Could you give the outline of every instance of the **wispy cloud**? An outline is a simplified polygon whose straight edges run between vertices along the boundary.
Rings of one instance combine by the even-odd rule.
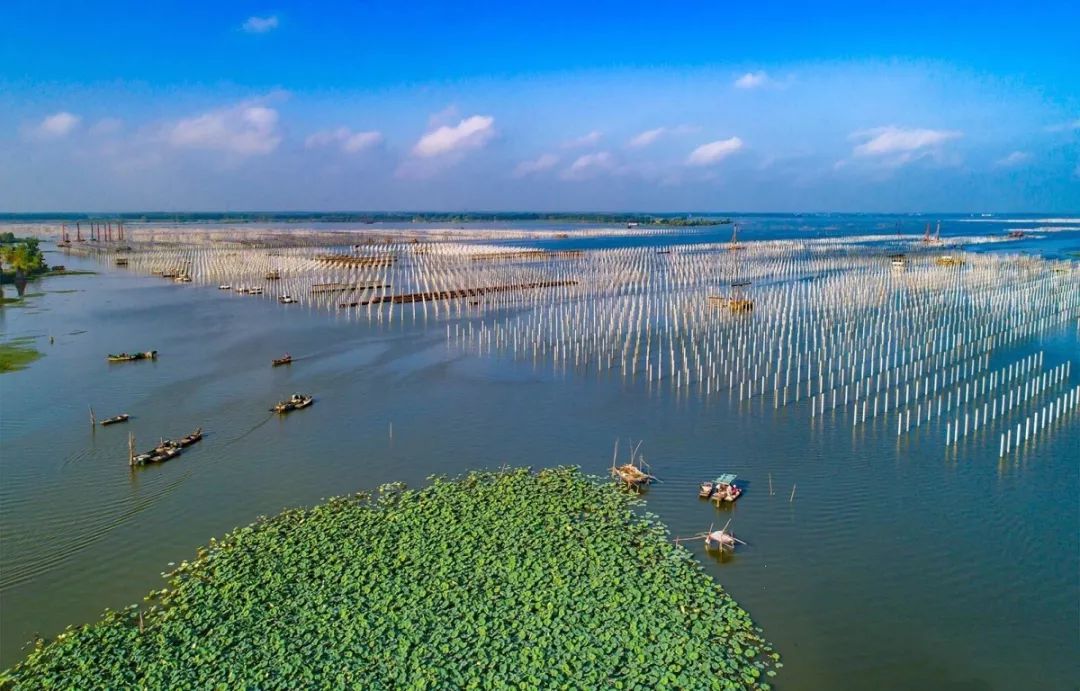
[[[268,154],[277,148],[282,139],[278,126],[278,112],[274,109],[261,104],[245,103],[236,106],[212,111],[179,121],[167,127],[165,133],[166,141],[174,147],[223,151],[228,153],[242,156]]]
[[[62,111],[47,116],[38,123],[29,129],[29,133],[33,138],[42,139],[59,139],[67,136],[79,126],[82,118],[69,112]]]
[[[533,160],[521,161],[515,168],[513,172],[513,177],[518,178],[525,177],[537,173],[549,170],[556,166],[560,160],[559,156],[550,153],[546,153]]]
[[[383,135],[377,131],[365,131],[355,132],[347,127],[340,127],[336,129],[320,131],[309,135],[305,141],[306,148],[310,149],[334,146],[339,148],[342,152],[352,154],[358,153],[378,145],[384,140]]]
[[[743,141],[738,137],[731,137],[726,139],[709,142],[698,147],[691,152],[686,161],[687,165],[701,167],[714,165],[742,149],[744,145]]]
[[[757,71],[755,72],[748,72],[740,76],[734,82],[734,87],[742,89],[753,89],[765,86],[773,82],[765,71]]]
[[[423,135],[416,143],[412,150],[414,156],[425,158],[441,156],[447,154],[482,148],[495,137],[494,118],[490,116],[475,115],[461,120],[457,125],[452,126],[444,125]]]
[[[562,174],[563,178],[569,180],[580,180],[593,177],[598,174],[614,170],[616,166],[614,158],[607,150],[579,156]]]
[[[1018,150],[1012,152],[1006,156],[999,159],[995,162],[995,167],[1002,168],[1012,168],[1019,167],[1031,161],[1033,157],[1030,153]]]
[[[659,139],[671,135],[678,135],[692,133],[698,131],[698,128],[687,125],[680,125],[672,127],[660,127],[644,131],[639,133],[630,139],[627,143],[628,148],[644,148],[651,145]]]
[[[894,126],[886,126],[853,133],[850,138],[854,140],[865,140],[853,148],[853,155],[859,157],[884,156],[896,154],[911,154],[921,151],[938,147],[948,141],[962,136],[961,132],[956,131],[913,128],[902,128]]]
[[[563,148],[583,148],[596,146],[600,142],[603,137],[603,133],[599,131],[592,131],[587,134],[567,141],[562,144]]]
[[[275,15],[267,16],[251,16],[243,23],[242,28],[246,33],[260,34],[267,33],[275,29],[279,26],[279,18]]]

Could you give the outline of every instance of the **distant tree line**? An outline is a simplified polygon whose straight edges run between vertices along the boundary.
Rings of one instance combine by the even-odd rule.
[[[106,217],[89,214],[0,214],[0,221],[96,221],[120,221],[154,223],[308,223],[315,222],[338,223],[459,223],[537,221],[541,222],[615,224],[634,223],[651,226],[707,226],[731,223],[731,219],[702,214],[563,213],[519,212],[462,212],[458,213],[440,212],[225,212],[180,213],[149,212],[116,214]]]

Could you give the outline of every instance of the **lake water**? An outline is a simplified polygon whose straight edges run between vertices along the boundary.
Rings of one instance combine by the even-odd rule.
[[[398,480],[416,485],[433,473],[455,474],[478,466],[575,464],[600,475],[608,471],[614,439],[639,441],[660,482],[647,491],[647,504],[678,536],[697,533],[729,519],[747,545],[722,563],[691,542],[706,568],[754,617],[785,658],[778,688],[815,690],[840,688],[953,689],[1077,688],[1080,590],[1080,410],[1057,423],[1051,431],[999,461],[998,434],[974,435],[946,448],[940,424],[916,429],[898,439],[891,417],[853,427],[843,409],[812,418],[805,402],[775,409],[768,401],[678,390],[612,374],[583,376],[497,354],[478,356],[448,343],[445,320],[372,323],[139,275],[84,259],[50,255],[50,262],[99,270],[99,275],[47,278],[23,306],[0,309],[2,337],[33,336],[45,356],[25,370],[0,376],[0,667],[17,662],[35,631],[51,637],[67,624],[88,622],[163,585],[159,574],[206,542],[261,515]],[[741,221],[749,238],[878,231],[896,226],[894,218],[750,217]],[[1072,385],[1080,381],[1080,337],[1075,316],[1070,323],[994,352],[992,367],[1041,349],[1048,368],[1072,358]],[[139,448],[204,427],[207,438],[172,463],[128,471],[127,432],[135,432]],[[724,472],[737,472],[747,491],[733,509],[717,509],[696,497],[697,482]],[[1075,228],[1009,246],[1059,256],[1080,246]],[[316,406],[279,419],[268,406],[295,391],[315,393]],[[941,234],[966,235],[1042,225],[961,223],[953,220]],[[158,361],[108,365],[106,352],[159,349]],[[130,411],[131,423],[96,429],[89,424],[88,405],[101,417]],[[269,361],[288,350],[296,360],[290,367],[271,368]],[[600,247],[627,240],[599,239],[586,242]]]

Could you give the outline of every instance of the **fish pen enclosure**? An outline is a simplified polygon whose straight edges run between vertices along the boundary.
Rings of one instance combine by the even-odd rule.
[[[494,232],[481,241],[416,241],[327,245],[249,247],[128,242],[127,269],[164,277],[185,276],[204,286],[230,285],[248,299],[276,300],[284,294],[305,305],[359,320],[444,322],[448,344],[477,354],[498,354],[585,373],[611,373],[649,383],[766,400],[775,408],[806,400],[812,417],[843,408],[854,426],[885,415],[896,422],[898,435],[936,420],[946,444],[992,424],[1004,435],[1002,416],[1033,414],[1032,408],[1064,395],[1071,376],[1055,372],[1048,381],[1041,361],[991,364],[994,352],[1080,318],[1080,271],[1075,261],[1052,261],[1005,253],[942,253],[913,240],[883,263],[880,245],[896,238],[879,236],[743,242],[735,253],[725,241],[651,247],[546,250],[507,242]],[[731,286],[724,294],[716,294],[717,285]]]

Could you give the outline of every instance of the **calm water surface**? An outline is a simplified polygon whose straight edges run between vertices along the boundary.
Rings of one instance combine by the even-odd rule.
[[[1077,688],[1080,591],[1080,418],[1076,412],[1043,437],[999,462],[997,432],[974,434],[948,450],[937,421],[898,438],[887,417],[853,430],[844,410],[811,419],[805,403],[774,410],[768,399],[740,402],[723,393],[706,396],[627,379],[553,371],[545,364],[463,352],[447,344],[445,321],[370,324],[201,287],[177,285],[95,264],[101,275],[48,278],[25,306],[0,310],[2,337],[32,336],[46,356],[24,371],[0,376],[0,667],[18,662],[34,632],[52,636],[68,624],[88,622],[163,585],[159,574],[214,537],[263,515],[398,479],[420,485],[428,475],[482,467],[572,464],[604,474],[615,437],[637,440],[661,482],[647,492],[648,505],[678,536],[696,533],[729,519],[747,546],[722,563],[692,544],[708,571],[749,610],[785,657],[779,688],[816,690],[841,688],[956,689]],[[1080,376],[1080,341],[1075,323],[995,354],[992,367],[1043,349],[1047,368],[1072,357],[1074,385]],[[140,449],[198,426],[205,427],[207,439],[170,464],[128,472],[127,432],[135,432]],[[719,510],[696,498],[696,482],[723,472],[737,472],[748,488],[735,509]],[[266,409],[293,390],[315,393],[317,405],[279,420]],[[108,365],[107,351],[159,349],[158,361]],[[107,428],[89,426],[88,405],[101,417],[130,411],[132,422]],[[271,368],[269,361],[287,350],[297,359],[291,367]],[[90,262],[64,257],[69,267]]]

